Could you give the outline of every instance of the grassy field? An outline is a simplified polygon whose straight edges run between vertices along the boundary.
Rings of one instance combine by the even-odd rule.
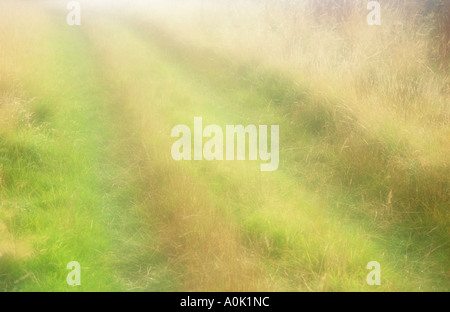
[[[3,1],[0,5],[0,290],[9,291],[450,291],[449,200],[449,158],[450,152],[448,50],[447,20],[428,6],[383,3],[382,26],[369,27],[365,22],[365,2],[338,1],[325,7],[309,2],[243,1],[237,4],[191,0],[169,4],[135,2],[126,6],[82,5],[82,26],[67,26],[65,6],[49,2]],[[193,128],[193,118],[201,115],[205,124],[280,125],[280,162],[278,171],[261,172],[256,161],[173,161],[171,129],[181,123]],[[67,262],[80,262],[82,285],[75,288],[66,284]],[[378,261],[381,266],[381,286],[370,286],[366,284],[367,262]]]

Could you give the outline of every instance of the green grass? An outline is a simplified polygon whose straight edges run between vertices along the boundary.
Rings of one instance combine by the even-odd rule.
[[[105,107],[106,100],[104,90],[100,89],[101,83],[93,71],[92,56],[81,33],[52,24],[45,34],[38,34],[45,43],[40,48],[47,56],[42,62],[31,60],[28,64],[30,71],[23,72],[20,78],[25,86],[25,92],[32,100],[28,107],[32,115],[29,127],[20,127],[14,132],[2,134],[0,138],[0,161],[2,169],[1,218],[12,238],[13,249],[19,249],[21,242],[26,242],[27,255],[6,254],[0,260],[0,288],[4,290],[73,291],[125,290],[131,287],[137,287],[137,283],[131,284],[121,277],[121,271],[134,271],[132,260],[118,272],[117,267],[136,242],[150,236],[148,229],[143,229],[140,237],[133,237],[131,232],[139,228],[138,217],[133,212],[133,190],[122,186],[131,174],[124,171],[114,151],[115,140],[121,137],[111,126],[113,122]],[[74,289],[66,284],[67,263],[74,260],[81,264],[82,286]],[[27,75],[35,70],[35,75]]]
[[[361,131],[356,115],[340,105],[338,94],[318,95],[306,85],[293,83],[293,77],[256,62],[244,63],[212,54],[210,50],[193,47],[162,34],[158,27],[99,14],[79,27],[60,27],[55,16],[43,14],[44,26],[37,34],[42,44],[32,50],[43,58],[30,58],[13,74],[20,85],[25,113],[12,130],[0,131],[0,248],[10,248],[0,259],[0,290],[13,291],[215,290],[358,291],[411,291],[448,290],[448,223],[445,194],[447,179],[439,166],[430,170],[415,162],[407,145],[401,146],[388,128],[384,137],[377,132]],[[277,172],[259,172],[259,163],[247,161],[175,162],[170,155],[170,129],[177,124],[192,125],[194,116],[203,116],[203,124],[280,124],[280,166]],[[71,287],[66,284],[66,264],[74,260],[80,262],[82,269],[82,287]],[[367,263],[374,260],[381,263],[382,286],[366,285]],[[392,167],[394,160],[411,161],[408,171]],[[397,200],[394,212],[386,199],[393,188]],[[0,92],[18,87],[12,80],[1,86]],[[421,181],[435,182],[430,188]]]

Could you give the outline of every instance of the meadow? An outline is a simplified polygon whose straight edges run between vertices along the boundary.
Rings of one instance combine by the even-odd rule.
[[[21,1],[3,0],[0,4],[0,291],[450,291],[449,157],[450,153],[449,1],[381,1],[381,26],[367,26],[367,1],[255,1],[117,1],[106,5],[104,1],[81,1],[81,26],[67,26],[65,3],[53,1]],[[276,171],[260,171],[260,161],[244,160],[204,161],[175,161],[171,156],[173,126],[185,125],[193,130],[196,116],[201,116],[207,125],[279,125],[279,163]],[[81,265],[81,286],[73,287],[66,284],[67,262],[78,261]],[[381,285],[371,286],[366,283],[367,263],[375,260],[381,264]]]

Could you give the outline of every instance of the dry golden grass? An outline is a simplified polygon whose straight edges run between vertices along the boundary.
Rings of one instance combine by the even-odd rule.
[[[159,220],[159,235],[163,250],[169,255],[171,266],[180,277],[182,289],[193,291],[268,291],[277,289],[279,285],[269,284],[269,278],[262,268],[256,255],[254,255],[241,244],[243,240],[237,226],[210,203],[215,202],[208,199],[201,186],[188,175],[183,175],[167,166],[158,166],[158,170],[153,168],[149,170],[149,178],[146,182],[148,187],[149,205],[148,219],[149,223]],[[154,157],[151,161],[154,165]]]
[[[14,235],[9,232],[7,227],[4,222],[0,221],[0,258],[9,258],[10,260],[17,261],[23,260],[29,258],[33,255],[33,251],[27,240],[18,240]]]
[[[37,49],[35,47],[39,46],[39,39],[35,35],[45,27],[45,14],[41,6],[20,1],[4,0],[0,5],[0,17],[1,21],[0,26],[0,60],[0,134],[8,131],[12,131],[19,126],[27,126],[30,121],[30,114],[27,108],[28,103],[31,99],[25,99],[22,89],[25,81],[19,79],[21,73],[26,71],[27,59],[35,57],[38,58],[44,55],[36,53]]]
[[[409,219],[420,211],[439,224],[446,224],[449,216],[444,207],[448,200],[448,176],[450,169],[448,158],[450,143],[450,78],[448,74],[448,13],[449,1],[443,1],[441,8],[430,2],[381,1],[382,26],[367,26],[367,1],[288,1],[281,3],[274,1],[243,1],[236,5],[225,1],[211,2],[193,0],[169,5],[152,6],[152,10],[133,12],[167,30],[181,41],[212,50],[221,55],[246,62],[253,61],[285,73],[299,86],[324,106],[333,118],[325,131],[327,147],[337,150],[336,176],[342,184],[367,186],[374,189],[375,198],[383,204],[390,195],[397,220]],[[294,120],[300,120],[305,112],[298,103],[283,103],[294,107],[290,110]]]

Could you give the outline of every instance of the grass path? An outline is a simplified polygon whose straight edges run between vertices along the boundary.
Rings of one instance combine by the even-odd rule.
[[[326,168],[317,172],[319,160],[313,165],[304,163],[312,146],[322,144],[318,133],[322,120],[299,125],[280,104],[298,98],[309,101],[307,90],[292,89],[278,77],[273,78],[263,69],[239,64],[213,56],[206,58],[194,49],[190,50],[144,24],[98,15],[87,16],[82,27],[69,28],[55,17],[42,13],[43,29],[38,35],[42,44],[32,49],[36,54],[16,76],[22,82],[33,113],[31,126],[14,133],[0,134],[0,146],[3,183],[1,193],[0,234],[14,237],[15,250],[20,244],[24,255],[0,257],[0,290],[232,290],[236,291],[279,290],[428,290],[448,288],[445,273],[445,249],[423,256],[428,250],[412,250],[407,259],[409,242],[401,236],[390,236],[365,216],[353,216],[359,201],[327,189],[318,193],[308,184],[320,182],[301,180],[312,174],[326,180]],[[177,124],[192,125],[194,116],[202,116],[204,124],[281,124],[281,162],[279,171],[269,173],[259,172],[259,162],[174,162],[170,155],[170,129]],[[65,283],[67,263],[74,260],[82,265],[82,287],[72,288]],[[366,285],[367,263],[374,259],[382,265],[382,286],[375,288]]]
[[[99,42],[102,59],[108,60],[109,81],[119,87],[119,99],[142,120],[137,127],[147,151],[149,176],[144,180],[149,192],[150,220],[160,220],[160,237],[164,239],[165,251],[175,263],[173,268],[181,277],[183,289],[213,290],[220,289],[350,290],[370,289],[365,285],[366,265],[370,258],[383,263],[386,282],[382,289],[428,289],[436,286],[414,273],[430,264],[417,258],[410,262],[398,256],[381,232],[372,232],[371,221],[363,219],[349,220],[329,209],[338,203],[320,199],[320,195],[313,194],[286,169],[273,174],[261,174],[255,164],[222,162],[174,163],[167,152],[171,143],[166,136],[172,126],[178,124],[192,125],[192,116],[202,116],[206,124],[253,123],[256,115],[260,124],[270,123],[291,124],[278,107],[271,108],[268,104],[273,95],[255,94],[254,90],[239,86],[240,77],[228,74],[233,72],[232,67],[213,67],[214,75],[205,75],[211,59],[197,59],[190,54],[173,49],[173,44],[156,32],[147,32],[134,26],[124,27],[106,20],[95,19],[96,36],[93,41]],[[285,167],[295,165],[293,152],[285,152]],[[310,142],[310,135],[297,136],[297,145]],[[295,125],[288,128],[284,138],[290,137],[298,129]],[[105,33],[112,30],[116,37],[107,40]],[[240,258],[248,267],[232,264]],[[200,70],[192,70],[197,64]],[[217,79],[221,84],[214,85]]]

